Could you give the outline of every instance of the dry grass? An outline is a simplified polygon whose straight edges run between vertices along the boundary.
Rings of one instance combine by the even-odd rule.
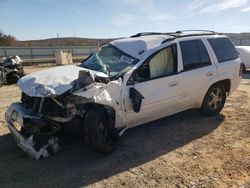
[[[38,161],[30,160],[16,145],[6,128],[5,129],[4,113],[8,105],[13,102],[19,100],[20,96],[20,92],[16,85],[0,87],[0,150],[1,154],[0,161],[0,187],[80,187],[84,186],[95,187],[215,187],[250,187],[250,72],[243,80],[238,90],[231,96],[227,100],[225,107],[220,115],[216,117],[204,117],[196,110],[188,111],[147,124],[127,131],[119,141],[117,150],[108,156],[101,156],[91,152],[82,140],[76,139],[66,144],[62,151],[48,159]],[[28,72],[43,69],[48,67],[29,67],[24,71]]]

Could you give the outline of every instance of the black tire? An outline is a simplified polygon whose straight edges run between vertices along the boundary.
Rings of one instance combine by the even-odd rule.
[[[245,65],[243,63],[242,67],[243,65],[242,70],[242,72],[245,73],[247,72]]]
[[[208,116],[213,116],[218,115],[224,106],[226,99],[226,90],[223,84],[218,83],[211,86],[207,92],[203,100],[202,106],[201,109],[202,113]]]
[[[107,112],[104,109],[96,107],[98,108],[92,108],[87,111],[84,118],[84,127],[85,139],[87,142],[92,148],[93,149],[99,153],[106,154],[110,153],[114,150],[118,139],[118,135],[114,127],[114,120],[108,116]]]
[[[20,78],[18,74],[14,73],[10,73],[7,77],[7,83],[9,84],[13,84],[17,83],[17,82],[19,79]]]

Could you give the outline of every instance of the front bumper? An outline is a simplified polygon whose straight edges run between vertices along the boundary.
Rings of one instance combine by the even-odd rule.
[[[22,134],[22,129],[25,128],[25,121],[28,120],[34,120],[41,121],[41,118],[32,114],[27,110],[24,108],[20,102],[16,102],[18,103],[12,103],[8,108],[5,114],[5,118],[7,122],[8,130],[9,128],[10,132],[14,138],[20,148],[27,153],[30,158],[38,160],[41,157],[47,158],[49,155],[49,151],[51,151],[54,153],[58,151],[59,150],[58,139],[55,137],[48,139],[48,143],[44,145],[38,149],[36,149],[34,139],[33,140],[34,135],[32,135],[26,136]],[[17,129],[15,125],[17,125],[21,126],[21,130],[19,130]]]

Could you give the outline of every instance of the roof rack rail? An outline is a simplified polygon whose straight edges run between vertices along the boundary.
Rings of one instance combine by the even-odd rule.
[[[221,35],[221,33],[218,33],[214,31],[206,30],[184,30],[182,31],[176,31],[176,33],[175,37],[178,38],[190,37],[199,36],[215,35]],[[187,34],[184,33],[187,32]],[[190,32],[192,33],[189,33]]]
[[[186,37],[199,36],[213,35],[218,34],[216,35],[221,35],[221,33],[218,33],[214,31],[208,30],[179,30],[181,31],[171,32],[162,33],[158,32],[144,32],[138,33],[134,35],[130,36],[130,38],[141,37],[141,36],[158,35],[167,35],[173,37],[168,39],[167,39],[162,42],[162,44],[173,40],[177,38],[182,38]],[[185,34],[186,33],[188,34]]]
[[[215,34],[217,33],[215,31],[207,30],[180,30],[175,32],[178,34],[184,34],[186,32],[201,32]]]
[[[138,33],[134,35],[130,36],[130,38],[138,37],[152,35],[159,35],[163,33],[155,32],[140,32],[142,33]]]
[[[168,33],[153,32],[140,32],[142,33],[138,33],[134,35],[130,36],[130,38],[139,37],[143,36],[156,35],[169,35],[174,37],[175,32],[174,34],[174,32]]]

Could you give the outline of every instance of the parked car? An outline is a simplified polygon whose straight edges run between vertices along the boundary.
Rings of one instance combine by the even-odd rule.
[[[25,76],[19,80],[18,85],[22,91],[21,102],[17,102],[10,105],[6,113],[6,119],[9,130],[16,140],[19,146],[33,158],[47,157],[58,150],[58,134],[63,128],[66,123],[77,120],[82,126],[87,143],[98,152],[107,153],[114,149],[118,138],[128,129],[152,121],[189,109],[199,108],[205,115],[212,116],[217,115],[222,110],[227,96],[236,90],[241,80],[241,61],[235,48],[227,36],[208,31],[198,32],[194,31],[190,32],[179,31],[175,33],[140,33],[128,38],[113,41],[101,47],[97,52],[92,54],[79,65],[63,66],[37,72]],[[38,148],[39,139],[45,141],[43,146]]]
[[[23,62],[19,56],[10,56],[8,57],[4,57],[0,59],[0,85],[4,84],[5,83],[10,84],[17,83],[18,79],[24,75],[23,65],[22,64]]]
[[[240,59],[243,61],[243,72],[244,72],[248,69],[250,69],[250,46],[236,46],[236,50],[238,51]]]

